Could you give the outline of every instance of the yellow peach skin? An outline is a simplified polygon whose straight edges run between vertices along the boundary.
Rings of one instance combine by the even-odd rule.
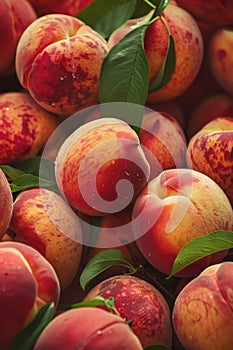
[[[149,182],[147,188],[140,194],[136,200],[133,211],[133,230],[138,247],[150,264],[160,271],[166,274],[170,274],[175,258],[183,246],[195,238],[217,230],[232,230],[233,226],[233,214],[231,205],[226,195],[220,187],[209,177],[197,171],[189,169],[172,169],[164,171],[158,176]],[[178,274],[182,277],[191,277],[196,275],[204,268],[212,263],[221,261],[227,252],[224,251],[200,260],[187,267]]]
[[[73,212],[64,200],[57,194],[51,191],[44,189],[36,188],[23,191],[19,194],[14,202],[10,228],[13,232],[15,236],[15,240],[29,245],[38,250],[51,264],[54,268],[58,276],[62,290],[68,287],[76,274],[79,267],[82,251],[82,230],[79,219]]]
[[[50,14],[41,17],[36,20],[26,29],[21,37],[17,47],[16,58],[16,72],[19,80],[23,87],[27,89],[36,102],[46,109],[52,112],[63,115],[69,115],[76,112],[81,109],[98,103],[98,90],[99,76],[102,62],[108,51],[107,42],[90,27],[76,17],[60,14]]]
[[[6,177],[2,170],[0,168],[0,242],[1,240],[5,234],[9,226],[12,214],[13,206],[13,199],[11,191],[10,186]]]
[[[60,292],[59,282],[56,274],[52,266],[37,250],[22,243],[14,242],[0,242],[0,259],[1,263],[0,276],[0,306],[1,310],[0,327],[0,339],[1,349],[8,350],[17,334],[30,322],[42,306],[50,302],[54,302],[56,308],[59,300]]]
[[[7,92],[0,95],[0,123],[1,127],[0,134],[0,146],[1,150],[0,157],[0,165],[9,164],[16,161],[38,155],[45,145],[53,131],[55,130],[59,123],[58,119],[55,116],[41,108],[31,97],[27,92]]]
[[[175,332],[185,349],[190,350],[231,350],[233,347],[232,328],[233,330],[233,306],[232,302],[233,284],[233,262],[223,262],[209,267],[208,267],[198,276],[192,280],[181,290],[176,299],[173,310],[172,317]]]
[[[214,180],[221,187],[233,205],[233,118],[223,118],[216,118],[208,123],[197,133],[192,137],[188,144],[187,153],[187,162],[188,166],[205,174]]]

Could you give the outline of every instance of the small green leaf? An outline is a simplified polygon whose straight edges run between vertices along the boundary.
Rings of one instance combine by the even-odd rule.
[[[85,289],[87,284],[94,278],[109,268],[116,265],[119,266],[124,266],[128,268],[129,269],[129,273],[133,273],[137,270],[126,260],[125,260],[123,255],[120,250],[116,249],[108,249],[100,252],[95,255],[87,264],[83,270],[80,277],[80,284],[83,289]]]
[[[112,102],[126,102],[144,105],[146,100],[149,80],[149,67],[146,55],[144,49],[144,35],[149,23],[149,16],[147,24],[143,23],[141,27],[138,27],[129,33],[115,45],[114,45],[105,58],[102,65],[99,84],[99,97],[101,103]]]
[[[233,248],[233,231],[219,230],[221,231],[216,231],[200,237],[196,238],[190,242],[185,245],[178,254],[174,262],[171,273],[167,278],[169,278],[185,268],[186,267],[202,258],[214,253],[225,250]]]
[[[154,80],[150,85],[149,88],[149,92],[154,92],[160,89],[168,83],[173,73],[175,68],[176,60],[175,45],[174,40],[171,34],[169,34],[168,37],[169,41],[168,43],[168,47],[164,61],[160,70],[158,74]]]
[[[49,189],[55,191],[59,193],[56,183],[45,179],[40,178],[36,176],[29,174],[23,174],[14,179],[10,184],[10,186],[12,193],[22,191],[28,189],[37,187],[41,187]]]
[[[1,167],[0,165],[0,169],[4,172],[6,176],[9,180],[13,180],[17,178],[19,176],[23,175],[24,173],[23,171],[19,170],[7,165],[2,165]]]
[[[108,38],[112,32],[118,28],[128,20],[132,15],[134,13],[137,1],[135,0],[96,0],[89,6],[76,16],[97,31],[101,35],[105,38]]]
[[[144,350],[170,350],[172,349],[167,346],[162,344],[154,344],[152,345],[151,345],[145,348]]]
[[[38,177],[42,177],[46,179],[51,181],[55,181],[55,170],[54,162],[53,162],[48,159],[40,157],[32,157],[30,158],[29,158],[12,163],[11,166],[16,169],[23,171],[25,174],[29,174],[34,175]]]
[[[9,350],[27,350],[31,348],[36,341],[39,336],[52,319],[54,315],[54,303],[52,302],[47,304],[40,308],[38,312],[31,322],[16,336],[12,345]]]
[[[101,296],[97,296],[93,298],[88,300],[83,300],[83,301],[78,303],[72,304],[68,307],[68,309],[72,309],[84,307],[90,307],[105,306],[111,309],[114,307],[114,298],[112,297],[105,299],[105,298]]]

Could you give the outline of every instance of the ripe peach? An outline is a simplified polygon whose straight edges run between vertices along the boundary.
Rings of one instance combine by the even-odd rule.
[[[10,228],[15,235],[15,240],[28,244],[39,251],[53,266],[58,276],[62,290],[64,290],[72,281],[78,269],[82,252],[82,231],[79,219],[73,212],[64,200],[56,193],[45,189],[35,188],[22,191],[17,197],[14,202]]]
[[[58,120],[55,116],[44,110],[39,106],[35,102],[27,92],[7,92],[0,95],[0,123],[1,127],[0,136],[0,145],[1,149],[0,160],[0,164],[9,164],[15,161],[35,156],[37,156],[43,148],[51,135],[58,125]]]
[[[141,350],[143,349],[138,339],[131,329],[121,317],[109,313],[101,309],[90,307],[84,307],[66,311],[59,315],[47,326],[39,337],[35,345],[34,350],[43,350],[48,349],[52,350],[75,349],[79,349],[86,350],[90,349],[95,350],[101,350],[105,349],[112,350]]]
[[[214,119],[218,117],[233,117],[233,97],[226,93],[222,92],[223,93],[212,94],[201,101],[196,106],[190,115],[190,117],[187,121],[186,132],[188,139],[189,139],[197,133],[203,127],[209,122]]]
[[[139,139],[147,159],[150,165],[150,179],[152,179],[164,170],[172,168],[180,168],[185,166],[185,158],[187,146],[186,143],[186,139],[183,130],[177,121],[168,114],[167,113],[151,112],[144,116],[139,134]]]
[[[201,21],[220,26],[225,25],[232,25],[233,21],[233,4],[231,0],[223,0],[225,1],[219,0],[212,1],[192,0],[176,0],[177,4],[192,14],[193,16]]]
[[[60,293],[60,288],[57,276],[53,268],[45,258],[37,251],[33,248],[22,243],[14,242],[0,242],[0,259],[1,263],[0,276],[0,306],[1,310],[0,327],[0,339],[1,349],[8,350],[18,332],[24,328],[33,318],[39,309],[44,305],[50,302],[54,302],[56,309]]]
[[[89,291],[84,300],[90,299],[98,295],[99,295],[105,298],[114,297],[114,304],[121,317],[126,318],[132,322],[132,330],[138,337],[143,347],[144,348],[153,344],[163,344],[171,347],[172,337],[171,318],[169,308],[165,298],[163,296],[156,288],[149,283],[137,277],[129,275],[117,275],[102,281]]]
[[[233,215],[231,205],[226,195],[216,182],[204,174],[194,170],[188,169],[171,169],[163,171],[159,176],[150,181],[148,185],[135,201],[133,212],[133,230],[138,247],[151,265],[160,271],[166,274],[170,274],[175,258],[183,246],[195,238],[217,230],[232,230],[233,224]],[[212,263],[221,261],[227,252],[224,251],[207,257],[192,264],[181,271],[178,275],[182,277],[191,277],[196,275],[205,267]]]
[[[76,112],[81,109],[98,103],[98,90],[99,76],[102,62],[108,51],[107,44],[105,40],[96,32],[90,27],[76,17],[60,14],[50,14],[41,17],[36,20],[25,30],[18,43],[16,55],[16,72],[21,85],[28,90],[36,102],[49,111],[63,115],[69,115]]]
[[[193,350],[214,350],[218,349],[231,350],[233,346],[232,330],[233,328],[233,306],[232,302],[233,282],[233,262],[222,262],[208,267],[195,278],[190,281],[181,291],[177,297],[174,305],[172,318],[175,332],[177,336],[186,349]]]
[[[229,94],[233,95],[233,61],[232,54],[233,36],[233,32],[232,28],[228,28],[220,27],[215,33],[212,37],[210,44],[208,48],[209,62],[212,74],[220,86]]]
[[[53,13],[57,13],[75,16],[85,8],[89,6],[94,0],[68,0],[64,1],[56,0],[52,0],[48,1],[44,0],[28,0],[34,8],[39,16]]]
[[[149,165],[142,150],[137,133],[125,122],[116,118],[101,118],[84,124],[79,127],[67,138],[60,148],[55,163],[55,172],[58,186],[70,205],[77,210],[88,215],[105,215],[123,210],[131,203],[140,192],[146,184],[149,176]]]
[[[198,132],[192,137],[188,144],[187,153],[187,162],[188,166],[207,175],[215,181],[221,187],[228,197],[231,203],[233,204],[233,118],[223,118],[216,118],[208,123]]]
[[[13,75],[15,71],[15,58],[16,48],[19,40],[22,34],[29,24],[31,24],[37,17],[37,16],[32,6],[25,0],[2,0],[0,3],[0,33],[1,41],[0,64],[0,76],[6,75]]]
[[[2,170],[0,168],[0,241],[5,234],[7,229],[9,226],[12,214],[13,204],[13,199],[11,191],[10,186],[6,177]]]

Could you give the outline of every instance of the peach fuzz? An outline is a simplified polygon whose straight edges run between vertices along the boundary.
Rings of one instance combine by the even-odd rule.
[[[233,60],[232,56],[233,34],[233,29],[229,28],[221,27],[216,31],[212,37],[208,48],[209,62],[212,74],[218,83],[224,90],[226,92],[233,95]]]
[[[185,130],[189,140],[193,136],[208,123],[212,120],[219,117],[233,117],[233,97],[225,92],[220,93],[212,94],[204,99],[196,105],[192,112],[187,120],[187,124]]]
[[[0,329],[0,339],[1,349],[8,350],[17,334],[33,319],[39,309],[44,305],[50,302],[54,302],[56,308],[58,303],[60,292],[59,282],[56,274],[50,263],[36,250],[24,244],[16,242],[0,242],[0,259],[1,263],[0,276],[0,306],[1,310]]]
[[[68,0],[64,1],[58,0],[49,0],[51,1],[43,0],[28,0],[26,1],[30,2],[33,7],[38,15],[39,16],[40,16],[53,13],[57,13],[69,15],[76,16],[85,8],[89,6],[90,4],[94,2],[94,0]]]
[[[233,134],[233,118],[216,118],[208,123],[198,132],[192,137],[188,144],[187,153],[187,162],[188,166],[207,175],[215,181],[222,189],[228,197],[231,203],[233,204]]]
[[[192,14],[195,18],[200,20],[200,21],[220,26],[225,25],[232,25],[233,21],[233,4],[231,0],[223,0],[225,1],[219,0],[212,1],[192,0],[176,0],[177,5],[185,9]]]
[[[27,92],[7,92],[0,95],[0,123],[1,127],[0,136],[0,145],[1,149],[0,160],[0,165],[9,164],[16,161],[38,155],[45,145],[53,131],[55,130],[59,123],[58,119],[53,115],[39,107]]]
[[[190,281],[181,291],[177,297],[173,308],[172,317],[175,332],[177,336],[186,349],[191,350],[231,350],[233,346],[232,330],[233,328],[233,306],[232,302],[233,282],[233,262],[225,262],[219,264],[213,265],[207,268],[195,278]]]
[[[1,240],[5,234],[9,226],[12,214],[13,206],[13,199],[9,183],[3,171],[0,168],[0,242]]]
[[[21,37],[17,47],[16,58],[16,71],[19,81],[24,88],[27,89],[35,101],[47,110],[62,115],[69,115],[76,112],[81,109],[98,103],[98,87],[100,71],[103,60],[108,51],[107,43],[101,36],[90,27],[76,17],[60,14],[51,14],[41,17],[36,20],[26,29]]]
[[[55,163],[55,173],[58,186],[61,192],[72,207],[85,214],[101,216],[121,211],[129,205],[141,191],[146,184],[149,176],[149,165],[142,150],[137,133],[125,122],[116,118],[102,118],[85,123],[76,129],[65,141],[60,148]]]
[[[31,24],[37,17],[37,16],[32,6],[25,0],[1,0],[0,5],[0,33],[1,41],[0,64],[0,76],[9,76],[14,74],[15,70],[15,58],[16,48],[19,40],[22,34],[29,24]]]
[[[59,315],[47,326],[39,337],[35,345],[34,350],[43,350],[47,349],[54,350],[75,349],[90,350],[101,350],[105,349],[112,350],[143,350],[143,349],[138,339],[131,329],[126,323],[125,320],[120,317],[97,308],[89,307],[75,309],[66,311]]]
[[[10,228],[15,240],[29,245],[36,249],[49,261],[56,271],[62,290],[68,287],[74,278],[79,267],[82,251],[82,230],[79,218],[74,213],[63,199],[56,193],[46,189],[35,188],[21,191],[14,202],[12,216],[10,224]]]
[[[171,347],[172,339],[171,317],[169,308],[165,298],[163,296],[153,285],[137,277],[130,275],[119,275],[106,279],[98,284],[88,292],[85,298],[87,300],[99,295],[105,298],[114,297],[114,304],[121,317],[126,318],[132,322],[131,326],[133,331],[138,337],[144,349],[151,344],[163,344]]]
[[[135,201],[133,212],[133,230],[137,244],[144,256],[153,267],[165,274],[170,274],[175,258],[183,246],[195,238],[217,230],[232,230],[233,226],[233,215],[231,205],[226,195],[217,183],[207,176],[197,171],[189,169],[171,169],[163,171],[159,176],[150,181],[148,185]],[[180,277],[192,277],[196,275],[204,268],[212,263],[221,261],[225,256],[227,252],[223,251],[206,257],[190,265],[176,275]]]
[[[166,113],[154,112],[149,112],[143,117],[142,124],[139,134],[140,142],[147,159],[150,165],[150,179],[152,179],[164,170],[174,168],[180,168],[185,166],[186,162],[185,158],[187,147],[186,137],[185,136],[182,128],[176,120],[170,115]]]

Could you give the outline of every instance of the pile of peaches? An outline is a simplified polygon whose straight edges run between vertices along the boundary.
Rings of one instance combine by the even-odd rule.
[[[112,1],[98,0],[0,0],[0,268],[0,350],[154,350],[232,350],[233,345],[233,130],[233,2],[217,0],[210,2],[198,0],[116,0]]]

